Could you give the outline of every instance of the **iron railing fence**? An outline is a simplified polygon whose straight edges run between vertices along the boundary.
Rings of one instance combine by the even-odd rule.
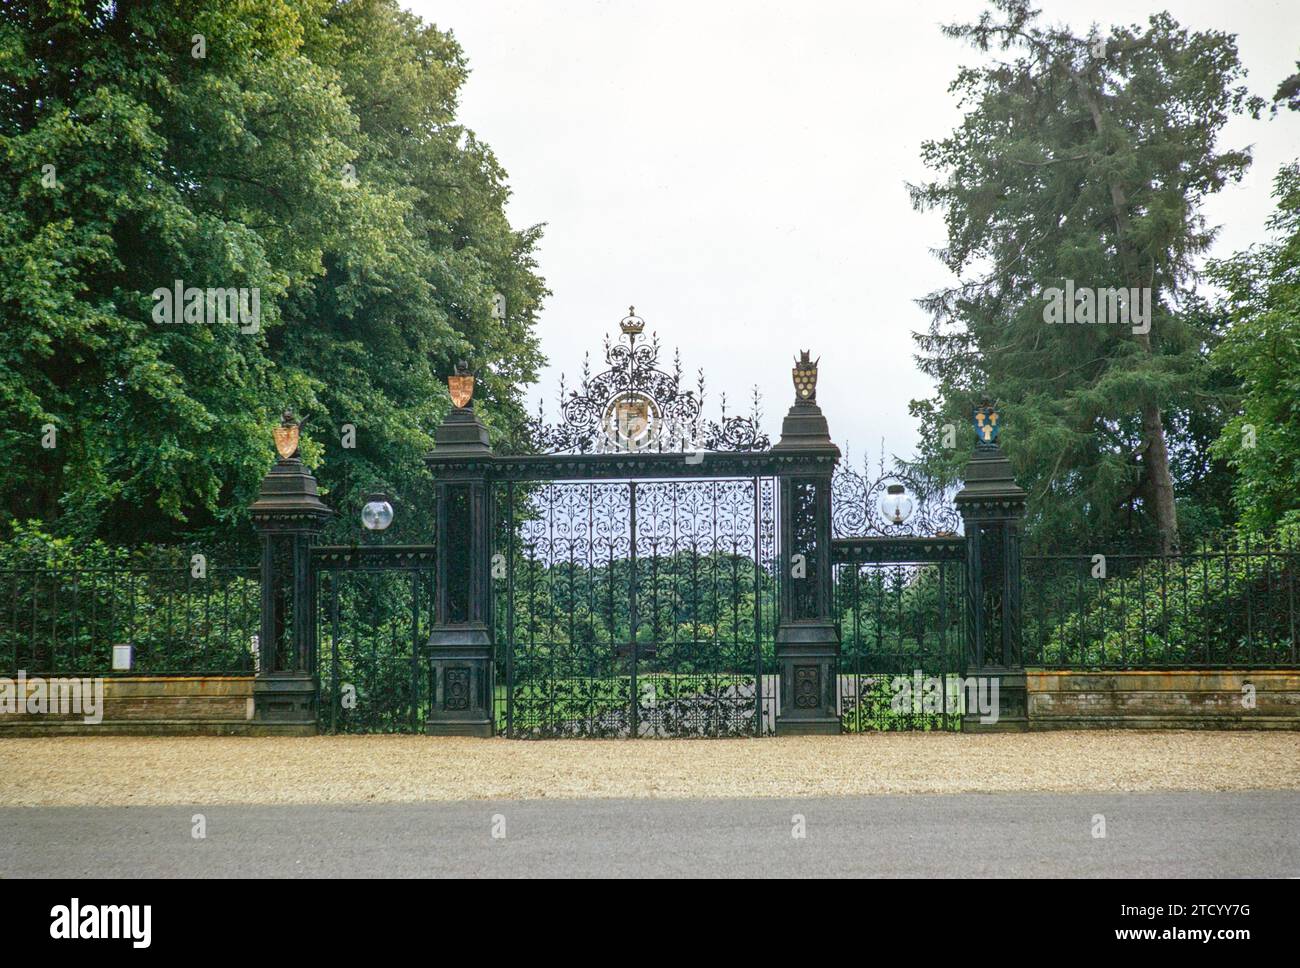
[[[36,565],[0,567],[0,668],[8,673],[51,674],[249,675],[255,671],[260,609],[260,583],[258,567],[208,565],[199,578],[190,566],[148,566],[53,567]],[[113,670],[113,645],[133,645],[134,661],[131,670]]]
[[[1291,542],[1242,538],[1203,543],[1170,555],[1141,551],[1026,554],[1022,560],[1022,640],[1026,667],[1085,669],[1295,667],[1300,661],[1297,638],[1297,572],[1300,568],[1300,548]]]
[[[963,662],[963,562],[954,559],[920,563],[872,562],[837,563],[835,570],[835,605],[841,640],[837,697],[842,730],[847,733],[901,730],[959,730],[964,698],[960,691]]]

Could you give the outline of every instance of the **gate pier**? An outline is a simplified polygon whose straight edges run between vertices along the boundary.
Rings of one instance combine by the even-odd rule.
[[[966,676],[985,679],[998,685],[997,708],[987,722],[978,711],[967,708],[961,725],[965,732],[1024,731],[1028,729],[1026,678],[1021,647],[1021,525],[1025,510],[1026,492],[1015,483],[1009,461],[997,443],[998,413],[986,400],[974,412],[979,441],[964,473],[965,487],[953,498],[962,516],[966,546]]]
[[[817,365],[805,350],[793,371],[796,399],[783,420],[781,439],[770,452],[779,459],[780,535],[778,560],[781,574],[779,622],[774,645],[780,676],[780,697],[776,731],[777,735],[838,734],[841,730],[837,690],[840,637],[833,616],[833,566],[831,554],[831,484],[840,450],[831,440],[826,419],[816,402]]]
[[[427,646],[430,663],[430,698],[425,728],[426,734],[488,737],[494,734],[494,648],[491,583],[491,543],[493,532],[493,508],[487,476],[493,457],[487,430],[472,409],[473,377],[462,372],[452,378],[453,408],[435,432],[435,446],[425,460],[435,478],[437,543],[435,561],[434,620]]]
[[[317,482],[298,456],[299,424],[287,410],[274,437],[279,457],[262,482],[258,499],[250,507],[252,522],[261,537],[261,593],[257,672],[253,685],[255,718],[277,732],[315,734],[317,726],[317,708],[315,595],[309,569],[310,546],[334,512],[319,499]]]

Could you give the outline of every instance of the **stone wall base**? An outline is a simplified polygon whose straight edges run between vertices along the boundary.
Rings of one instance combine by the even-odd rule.
[[[1241,670],[1092,672],[1029,670],[1025,675],[1029,730],[1144,729],[1300,730],[1300,670]],[[254,719],[253,676],[193,677],[104,677],[103,720],[97,724],[83,723],[81,715],[0,712],[0,737],[102,735],[216,736],[313,735],[318,731],[314,724],[297,722],[275,723]],[[806,730],[798,722],[777,720],[777,734],[835,732],[839,722],[816,723]],[[1248,685],[1253,687],[1253,709],[1247,706]]]
[[[99,723],[87,723],[81,713],[0,713],[0,738],[13,737],[97,735],[104,736],[143,735],[313,735],[317,732],[315,724],[262,722],[254,719],[253,676],[118,676],[103,678],[103,715]],[[74,676],[39,676],[46,681]],[[33,685],[28,681],[29,695]]]
[[[1195,670],[1094,672],[1029,670],[1027,678],[1029,729],[1300,729],[1300,670]]]

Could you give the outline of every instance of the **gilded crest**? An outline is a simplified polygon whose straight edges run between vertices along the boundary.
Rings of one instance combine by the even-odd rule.
[[[985,400],[973,410],[973,425],[977,433],[978,441],[981,445],[991,446],[997,443],[1000,429],[999,424],[1000,416],[997,410],[989,401]]]
[[[620,322],[620,328],[625,334],[634,335],[638,335],[643,331],[645,324],[645,320],[635,314],[635,306],[629,306],[628,315],[623,318]]]
[[[660,411],[651,399],[632,390],[618,397],[608,405],[604,416],[605,444],[610,451],[623,452],[636,452],[657,447],[661,432]]]
[[[819,360],[815,361],[810,360],[810,351],[802,351],[792,372],[798,402],[815,402]]]
[[[456,408],[466,408],[472,400],[475,380],[474,376],[467,374],[458,374],[448,377],[448,385],[452,402]]]
[[[273,429],[273,435],[276,449],[281,459],[287,460],[297,455],[299,449],[301,421],[296,421],[291,411],[283,412],[281,425]]]

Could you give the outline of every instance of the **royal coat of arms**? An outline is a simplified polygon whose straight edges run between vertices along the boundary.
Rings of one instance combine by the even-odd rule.
[[[607,433],[610,449],[615,451],[632,452],[652,449],[656,442],[658,418],[657,410],[649,399],[638,394],[627,394],[616,399],[610,406],[607,417]]]

